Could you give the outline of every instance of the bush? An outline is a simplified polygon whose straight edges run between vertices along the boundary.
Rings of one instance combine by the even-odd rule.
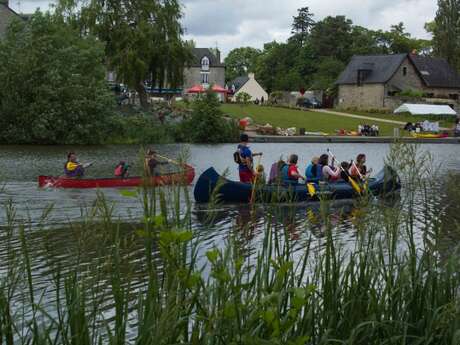
[[[424,94],[421,90],[407,89],[398,93],[398,96],[404,97],[417,98],[421,98],[425,95]]]
[[[246,104],[250,102],[251,98],[251,97],[248,93],[244,92],[241,92],[236,95],[236,101],[237,103]]]
[[[125,144],[141,144],[164,143],[169,143],[174,141],[174,135],[175,131],[174,126],[162,125],[155,121],[152,114],[148,113],[138,113],[138,114],[127,116],[117,115],[112,118],[113,122],[112,123],[113,134],[109,140],[109,143],[116,144],[122,143]]]
[[[0,79],[2,83],[0,90],[0,142],[22,144],[93,144],[103,142],[109,134],[110,118],[113,113],[114,100],[105,83],[104,48],[101,43],[90,37],[83,38],[75,31],[49,14],[36,13],[27,22],[15,21],[9,26],[5,39],[0,42]]]
[[[215,94],[209,92],[195,99],[192,105],[192,115],[190,119],[183,122],[178,129],[176,133],[176,140],[180,141],[198,143],[210,143],[233,142],[238,141],[239,135],[239,130],[236,123],[232,121],[228,121],[224,118],[221,110],[219,101]]]

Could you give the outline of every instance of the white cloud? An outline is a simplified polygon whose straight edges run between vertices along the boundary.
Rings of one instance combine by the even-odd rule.
[[[407,30],[415,37],[428,38],[428,34],[424,31],[424,23],[434,19],[437,6],[435,0],[307,0],[188,0],[184,0],[184,17],[183,21],[186,31],[186,38],[195,40],[198,47],[215,47],[216,43],[222,49],[224,54],[234,48],[244,46],[253,46],[261,49],[263,44],[274,40],[283,41],[289,36],[292,18],[300,7],[308,6],[314,15],[314,20],[320,20],[326,16],[344,15],[351,19],[355,24],[374,29],[388,30],[392,24],[403,22]],[[49,1],[35,0],[22,1],[18,3],[13,0],[10,4],[12,8],[31,13],[36,8],[47,9]]]

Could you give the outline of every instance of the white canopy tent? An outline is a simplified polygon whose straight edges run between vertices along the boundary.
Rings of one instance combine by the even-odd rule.
[[[456,115],[457,113],[450,106],[446,105],[421,104],[410,104],[406,103],[401,105],[401,106],[394,110],[394,113],[402,113],[406,112],[415,115]]]

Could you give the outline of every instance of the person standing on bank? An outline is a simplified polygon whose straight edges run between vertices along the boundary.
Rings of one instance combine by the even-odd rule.
[[[235,152],[239,157],[238,163],[239,165],[239,172],[240,182],[245,183],[251,183],[255,175],[254,171],[253,162],[253,156],[262,156],[262,153],[252,153],[248,146],[249,138],[247,134],[241,134],[240,139],[240,143],[237,148],[237,152]],[[237,159],[234,160],[237,161]]]

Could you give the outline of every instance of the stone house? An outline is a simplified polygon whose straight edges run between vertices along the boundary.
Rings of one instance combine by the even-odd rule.
[[[236,78],[228,84],[229,88],[233,94],[233,99],[235,100],[238,94],[244,92],[251,96],[251,101],[261,100],[268,101],[268,94],[263,88],[257,81],[255,77],[254,73],[249,73],[248,76],[243,76]]]
[[[196,85],[201,85],[207,89],[210,85],[218,85],[224,88],[225,84],[225,66],[220,59],[220,53],[218,50],[216,56],[209,48],[193,48],[193,60],[189,66],[187,66],[184,72],[184,81],[183,88],[184,92],[188,89]]]
[[[17,13],[9,7],[9,0],[0,0],[0,39],[4,37],[7,28],[11,20],[15,19],[13,18],[25,19],[25,17]]]
[[[338,92],[337,107],[342,108],[375,109],[393,110],[408,99],[397,96],[400,92],[410,90],[423,92],[423,97],[416,101],[422,103],[447,104],[455,108],[459,107],[460,91],[460,75],[443,59],[411,54],[395,54],[393,55],[381,55],[353,56],[349,64],[341,74],[336,82],[338,86]]]

